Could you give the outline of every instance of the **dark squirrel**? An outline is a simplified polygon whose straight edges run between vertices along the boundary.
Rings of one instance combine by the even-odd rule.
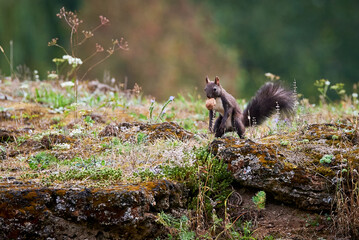
[[[243,113],[241,111],[236,99],[230,94],[220,85],[218,76],[216,77],[214,82],[210,81],[207,76],[205,91],[208,99],[215,98],[215,104],[213,109],[209,111],[209,129],[211,132],[215,132],[215,137],[219,137],[223,136],[225,132],[236,131],[241,139],[243,138],[246,127],[260,124],[275,113],[277,108],[278,108],[280,112],[286,114],[294,112],[295,100],[294,93],[284,88],[277,82],[268,82],[262,86],[248,104]],[[218,111],[220,114],[216,121],[212,130],[214,111],[212,110]]]

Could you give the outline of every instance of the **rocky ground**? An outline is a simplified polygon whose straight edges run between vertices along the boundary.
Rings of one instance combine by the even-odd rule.
[[[164,119],[148,118],[151,101],[138,101],[138,97],[124,98],[129,105],[111,108],[110,104],[101,107],[81,105],[76,109],[56,109],[43,103],[10,94],[9,88],[2,88],[0,118],[0,239],[45,239],[49,238],[74,239],[145,239],[166,238],[169,228],[160,222],[158,216],[162,211],[177,217],[192,215],[188,209],[189,200],[193,197],[185,182],[175,181],[164,175],[155,175],[161,173],[160,165],[177,166],[192,166],[194,149],[204,147],[228,164],[228,170],[234,175],[233,192],[227,203],[235,222],[250,223],[250,237],[261,239],[347,239],[334,231],[334,209],[338,194],[337,189],[344,177],[358,168],[358,138],[356,125],[349,121],[322,123],[312,116],[305,116],[299,125],[280,129],[268,134],[267,126],[247,130],[246,139],[239,139],[233,133],[215,140],[206,130],[206,111],[201,100],[194,102],[177,101]],[[260,190],[267,192],[265,208],[259,211],[251,199]]]

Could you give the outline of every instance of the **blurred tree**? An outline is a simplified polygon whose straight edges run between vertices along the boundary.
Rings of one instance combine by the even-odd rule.
[[[111,38],[118,38],[123,37],[128,41],[130,50],[125,52],[119,52],[119,57],[105,62],[98,68],[94,70],[92,76],[101,76],[104,69],[109,70],[113,77],[122,82],[127,76],[131,88],[136,81],[145,90],[145,94],[149,94],[164,99],[172,95],[190,90],[193,95],[195,86],[200,89],[199,94],[203,95],[203,89],[207,75],[214,79],[216,74],[227,80],[224,85],[233,87],[238,72],[235,54],[227,50],[218,43],[214,36],[218,30],[202,10],[201,6],[196,6],[189,0],[172,1],[160,0],[143,1],[139,0],[123,1],[109,0],[105,3],[95,0],[87,0],[82,12],[83,17],[89,26],[95,26],[99,15],[104,15],[110,19],[110,26],[101,29],[96,40],[104,46],[108,46]],[[85,46],[84,52],[91,52],[95,44]]]
[[[62,6],[74,10],[78,9],[81,5],[82,0],[59,0],[55,1],[41,0],[18,0],[14,1],[4,0],[0,0],[0,7],[1,11],[0,18],[0,44],[6,52],[8,57],[10,57],[10,41],[13,40],[14,66],[15,71],[16,66],[24,64],[32,70],[37,69],[44,78],[47,71],[54,67],[51,61],[53,57],[62,54],[60,50],[55,48],[48,48],[47,43],[53,38],[61,36],[65,34],[64,30],[57,18],[56,14]],[[10,71],[9,65],[5,60],[3,56],[0,56],[0,68],[4,74],[9,75]]]
[[[211,0],[209,6],[215,20],[219,26],[220,32],[218,36],[221,41],[237,50],[242,73],[240,80],[245,82],[245,89],[251,91],[244,91],[245,96],[249,96],[264,81],[263,74],[268,71],[280,76],[290,82],[296,79],[299,90],[308,97],[317,96],[317,91],[313,86],[314,80],[326,78],[333,82],[344,82],[348,88],[358,81],[359,71],[357,64],[359,57],[359,49],[356,45],[359,41],[359,16],[357,12],[359,8],[359,2],[354,0],[339,1],[319,0],[302,1],[292,0],[269,0],[239,1],[233,0],[225,1]]]

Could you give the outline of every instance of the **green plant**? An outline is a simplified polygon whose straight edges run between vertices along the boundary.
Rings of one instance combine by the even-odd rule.
[[[327,101],[325,100],[330,100],[328,96],[327,97],[327,93],[330,83],[331,82],[325,79],[319,79],[321,80],[316,80],[316,82],[314,84],[317,88],[320,93],[320,103],[323,104]]]
[[[334,90],[341,99],[344,100],[346,93],[345,89],[344,88],[344,83],[338,83],[333,85],[329,88],[333,90]]]
[[[45,104],[55,109],[64,108],[70,106],[73,102],[74,104],[75,99],[73,95],[67,95],[67,96],[61,93],[51,90],[53,89],[48,89],[45,87],[41,87],[43,88],[36,88],[35,91],[35,95],[34,100],[37,102]]]
[[[139,177],[141,181],[147,181],[151,180],[156,179],[158,175],[157,175],[152,171],[150,169],[146,168],[147,169],[140,169],[136,172],[133,173],[133,176],[137,178],[138,177]]]
[[[253,196],[252,200],[253,202],[256,206],[258,210],[264,209],[265,207],[266,197],[266,193],[264,191],[260,191],[258,192],[257,192],[255,196]]]
[[[332,155],[325,155],[320,159],[320,163],[323,164],[325,163],[330,164],[334,156]]]
[[[72,169],[68,170],[65,172],[61,172],[57,174],[51,174],[49,178],[51,180],[59,180],[63,181],[74,180],[82,180],[86,179],[97,180],[111,180],[115,181],[123,179],[122,178],[122,170],[120,169],[106,168],[102,168],[90,167],[92,168],[84,169]]]
[[[29,159],[29,167],[34,170],[38,170],[38,169],[42,170],[48,168],[51,163],[54,163],[58,161],[56,157],[49,153],[45,152],[41,152],[33,156]]]
[[[174,218],[171,214],[167,214],[162,211],[162,212],[157,214],[157,218],[156,221],[164,226],[168,229],[170,233],[168,235],[169,238],[173,238],[173,235],[177,235],[180,240],[187,240],[196,239],[195,236],[195,232],[191,231],[190,228],[189,219],[185,216],[180,217],[182,218]]]
[[[166,113],[166,107],[167,107],[169,103],[173,102],[174,98],[173,96],[170,96],[168,100],[166,101],[162,107],[160,112],[155,121],[156,122],[160,121],[159,120],[163,121],[163,119]],[[151,103],[149,109],[149,116],[148,120],[150,121],[153,121],[153,113],[155,106],[155,100],[153,99],[151,99]]]
[[[137,144],[139,144],[143,143],[147,141],[148,135],[142,132],[139,132],[137,135]]]
[[[245,221],[244,223],[240,225],[242,229],[243,235],[240,239],[246,240],[248,239],[253,240],[251,239],[255,240],[255,238],[251,236],[253,233],[251,229],[252,227],[252,222],[250,221]]]
[[[61,48],[65,54],[62,59],[66,61],[59,61],[58,59],[54,59],[56,66],[56,71],[58,75],[59,73],[58,69],[60,64],[64,62],[68,63],[70,69],[67,73],[66,78],[70,78],[74,82],[75,102],[77,105],[78,99],[78,81],[77,73],[81,66],[94,57],[100,53],[104,52],[104,48],[100,44],[96,43],[96,47],[94,52],[82,60],[77,54],[78,52],[78,48],[89,39],[93,37],[95,31],[102,27],[106,25],[110,22],[107,18],[103,16],[99,16],[101,22],[97,26],[90,30],[84,30],[80,31],[80,26],[83,22],[76,14],[70,11],[66,11],[64,7],[62,7],[57,15],[58,19],[63,19],[70,29],[70,40],[69,38],[70,46],[70,51],[68,51],[62,46],[58,44],[58,38],[53,38],[48,44],[48,46],[55,46]],[[112,41],[112,46],[108,48],[105,52],[106,55],[101,59],[90,66],[88,68],[84,73],[80,79],[81,82],[88,73],[88,72],[98,65],[103,62],[115,53],[115,51],[122,49],[123,50],[127,50],[128,48],[127,42],[125,42],[122,37],[120,41],[116,39]],[[75,107],[75,116],[77,119],[77,107]],[[82,37],[78,35],[82,31]]]
[[[91,116],[87,116],[84,118],[84,122],[90,125],[91,125],[96,122],[93,120],[92,120]]]

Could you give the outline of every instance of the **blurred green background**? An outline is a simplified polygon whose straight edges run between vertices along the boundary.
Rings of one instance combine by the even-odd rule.
[[[39,70],[41,80],[46,78],[47,72],[57,69],[51,59],[62,56],[63,52],[59,48],[46,46],[52,38],[59,38],[58,43],[69,49],[70,28],[55,15],[63,5],[68,10],[75,11],[84,22],[79,29],[88,30],[98,25],[100,14],[110,19],[110,24],[101,29],[79,49],[79,57],[83,59],[95,52],[95,44],[99,43],[106,48],[111,45],[111,39],[124,37],[128,41],[129,51],[119,51],[88,74],[86,80],[98,79],[102,81],[109,76],[121,83],[126,77],[130,88],[136,83],[141,86],[145,95],[151,95],[161,99],[188,91],[202,93],[206,75],[213,79],[216,75],[220,76],[222,84],[237,98],[251,98],[258,87],[266,81],[264,74],[270,72],[280,76],[290,86],[296,80],[299,92],[312,100],[317,99],[317,91],[313,84],[317,79],[326,78],[332,83],[345,83],[348,94],[352,92],[353,84],[358,83],[359,69],[359,13],[359,0],[308,0],[304,1],[292,0],[229,0],[225,1],[213,0],[204,1],[190,0],[167,1],[163,0],[65,0],[0,0],[0,44],[10,57],[10,41],[13,40],[13,56],[14,68],[19,72]],[[3,55],[0,55],[0,69],[2,75],[10,75],[10,68]]]

